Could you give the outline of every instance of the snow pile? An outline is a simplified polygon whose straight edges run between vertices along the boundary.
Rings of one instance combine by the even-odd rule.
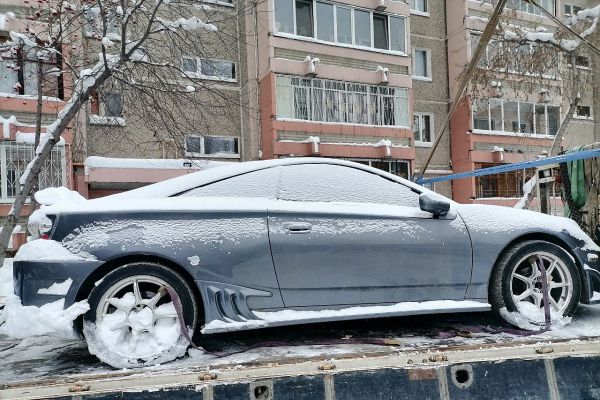
[[[524,301],[520,301],[517,305],[518,311],[512,312],[509,311],[505,308],[500,309],[500,313],[507,321],[521,329],[535,331],[541,330],[545,328],[545,314],[543,308],[539,308],[530,302]],[[551,330],[558,330],[571,323],[571,317],[565,317],[559,314],[551,307],[550,312]]]
[[[179,320],[167,316],[176,314],[173,303],[162,304],[153,311],[148,306],[136,311],[135,307],[136,303],[134,294],[129,291],[120,298],[114,298],[110,301],[117,309],[112,313],[105,316],[99,324],[84,322],[84,334],[87,340],[90,353],[95,355],[102,361],[116,368],[123,368],[167,362],[184,355],[189,345],[181,333]]]
[[[96,156],[88,156],[84,162],[86,174],[89,174],[91,168],[128,168],[151,169],[204,169],[231,164],[231,162],[207,160],[173,159],[146,159],[124,158],[112,158]]]
[[[40,307],[30,306],[22,306],[19,298],[13,294],[7,296],[6,306],[4,312],[5,323],[0,328],[0,334],[4,334],[11,337],[18,338],[46,335],[71,338],[76,338],[72,325],[72,323],[76,318],[89,310],[89,305],[86,300],[74,304],[65,310],[64,307],[64,298],[51,303],[46,304]]]
[[[4,261],[4,265],[0,267],[0,301],[3,297],[7,297],[13,293],[13,272],[12,259],[8,258]]]
[[[96,258],[88,254],[80,252],[77,254],[72,253],[64,247],[58,242],[52,240],[36,239],[21,246],[14,259],[16,261],[54,261],[81,260],[94,261]]]
[[[38,290],[37,294],[46,295],[55,295],[66,296],[73,282],[71,278],[69,278],[63,282],[59,283],[53,283],[50,287],[46,288],[42,288]]]
[[[34,196],[37,202],[43,205],[51,205],[62,202],[75,203],[79,203],[87,200],[77,192],[69,189],[65,187],[61,186],[62,187],[50,187],[36,192]]]
[[[115,44],[114,43],[109,37],[105,36],[106,37],[103,37],[101,41],[103,46],[107,48],[110,47],[111,47]]]

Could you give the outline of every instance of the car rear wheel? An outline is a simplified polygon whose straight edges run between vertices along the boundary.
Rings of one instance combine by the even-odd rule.
[[[521,328],[535,330],[542,328],[545,324],[543,287],[541,265],[545,267],[548,289],[548,298],[550,306],[551,321],[554,326],[564,325],[575,312],[578,305],[581,291],[581,284],[578,271],[573,259],[563,248],[550,242],[542,241],[525,241],[516,245],[503,255],[496,266],[490,284],[490,301],[495,312],[508,322]]]
[[[84,316],[83,332],[90,352],[95,355],[102,361],[116,368],[127,368],[153,365],[171,361],[184,355],[189,344],[182,332],[177,310],[167,288],[172,288],[181,301],[183,317],[191,337],[198,321],[197,304],[192,290],[185,280],[172,270],[159,264],[144,262],[138,262],[122,266],[112,271],[96,284],[88,298],[90,309]]]

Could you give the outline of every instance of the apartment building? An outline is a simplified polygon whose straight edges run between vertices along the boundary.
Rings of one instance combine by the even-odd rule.
[[[491,57],[503,48],[515,52],[535,52],[535,45],[528,44],[510,46],[503,38],[495,36],[491,41],[478,67],[498,72],[497,76],[485,82],[477,82],[477,91],[472,85],[451,120],[451,155],[453,171],[457,173],[501,164],[531,160],[544,155],[549,151],[569,105],[567,97],[567,79],[560,79],[560,68],[573,68],[563,62],[546,63],[543,79],[529,80],[526,72],[520,72],[512,63],[510,55],[502,66],[490,64]],[[495,4],[494,0],[452,0],[452,7],[447,8],[449,81],[451,97],[454,97],[459,76],[470,59]],[[512,206],[522,194],[522,184],[531,175],[532,171],[517,172],[453,181],[452,186],[453,199],[462,203],[488,203]],[[591,56],[580,55],[576,62],[581,82],[590,82],[561,145],[566,149],[598,141],[597,126],[594,122],[594,90],[588,90],[596,83],[591,74],[594,68]],[[525,1],[512,0],[507,3],[506,13],[510,13],[512,28],[524,27],[528,29],[549,30],[555,29],[554,24],[537,9]],[[582,0],[546,0],[538,2],[549,12],[563,19],[580,8],[595,6],[598,2]]]
[[[449,107],[448,69],[446,39],[446,2],[433,0],[410,0],[410,28],[412,64],[411,75],[413,82],[413,107],[412,124],[415,148],[415,161],[414,172],[418,173],[430,151],[432,143],[435,139],[438,124],[442,124],[447,115]],[[452,170],[450,158],[450,135],[446,132],[424,176],[429,177],[451,174]],[[432,183],[429,188],[447,196],[451,196],[451,182]]]
[[[0,140],[0,215],[6,215],[12,207],[12,203],[19,189],[19,181],[34,153],[34,144],[36,125],[37,105],[39,82],[42,88],[42,106],[41,110],[42,134],[45,130],[45,125],[51,123],[70,96],[69,77],[52,73],[53,70],[62,69],[61,59],[49,53],[39,59],[32,48],[24,44],[13,52],[3,53],[0,59],[0,124],[2,128],[2,136]],[[71,186],[72,159],[71,154],[72,132],[69,128],[60,143],[56,145],[39,178],[39,187],[60,186]],[[30,7],[21,0],[0,0],[0,42],[10,41],[9,31],[24,32],[28,25],[31,30],[44,29],[43,24],[29,24],[27,18],[30,14]],[[23,216],[29,215],[30,210],[26,206],[23,211]],[[41,66],[42,76],[38,73]]]
[[[110,81],[94,94],[80,119],[82,129],[78,130],[75,172],[77,189],[87,197],[96,197],[137,187],[175,176],[203,169],[213,162],[235,162],[257,158],[258,152],[248,134],[252,112],[247,93],[246,42],[244,2],[230,0],[208,1],[204,7],[165,2],[161,10],[161,18],[172,20],[194,16],[218,27],[216,32],[187,32],[186,40],[175,42],[168,39],[150,40],[143,50],[150,60],[161,63],[171,63],[177,66],[168,72],[148,72],[144,78],[134,71],[130,72],[136,81],[133,85],[123,84],[123,79]],[[82,28],[83,59],[96,62],[101,55],[102,18],[97,7],[87,7],[86,22]],[[106,37],[117,43],[121,41],[117,14],[109,13],[106,24],[107,30]],[[172,85],[173,93],[184,88],[192,93],[170,94],[167,85]]]
[[[406,2],[387,0],[349,0],[342,2],[307,0],[267,0],[258,4],[255,12],[247,16],[248,23],[256,33],[256,41],[249,44],[248,74],[256,81],[259,88],[257,97],[260,104],[259,124],[256,128],[260,139],[261,157],[265,159],[299,156],[317,156],[347,159],[372,166],[405,177],[411,176],[415,158],[415,147],[412,129],[412,111],[413,81],[410,74],[411,64],[410,7]]]

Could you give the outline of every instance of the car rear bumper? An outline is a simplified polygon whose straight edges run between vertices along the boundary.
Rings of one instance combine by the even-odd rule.
[[[65,309],[74,303],[78,292],[83,283],[98,266],[102,264],[102,261],[15,261],[13,265],[14,293],[19,296],[23,305],[40,306],[61,299],[65,299],[64,305]],[[72,283],[66,292],[54,294],[38,294],[40,289],[48,288],[55,284],[60,284],[69,279],[73,280]]]

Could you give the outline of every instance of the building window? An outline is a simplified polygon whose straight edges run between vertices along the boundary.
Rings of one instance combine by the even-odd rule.
[[[388,36],[388,19],[386,15],[373,13],[373,47],[380,49],[389,49]]]
[[[573,16],[583,9],[581,7],[574,5],[568,4],[564,4],[564,15],[567,16]]]
[[[550,52],[544,47],[537,43],[520,43],[491,39],[483,52],[478,63],[478,67],[485,68],[494,69],[501,72],[526,75],[532,75],[536,76],[540,75],[539,63],[542,62],[547,66],[543,71],[543,78],[558,79],[561,57],[560,52],[556,51]],[[473,55],[481,39],[481,32],[470,32],[470,56]]]
[[[410,10],[412,11],[416,11],[422,13],[428,13],[429,11],[428,4],[428,0],[410,0],[409,5],[410,3]]]
[[[324,41],[332,42],[335,40],[334,35],[334,8],[332,4],[325,3],[321,2],[317,2],[316,14],[317,22],[317,38]]]
[[[63,98],[63,81],[56,55],[48,53],[42,61],[42,75],[40,76],[38,69],[38,59],[36,55],[37,51],[27,47],[22,47],[14,53],[7,52],[0,57],[0,93],[23,95],[38,97],[38,82],[42,79],[42,96]]]
[[[428,189],[432,191],[435,191],[435,182],[426,182],[428,183],[424,183],[420,186],[426,187],[424,188]]]
[[[423,143],[428,143],[432,142],[433,134],[433,115],[429,114],[419,113],[415,113],[413,117],[413,128],[414,138],[416,142]]]
[[[523,12],[536,15],[542,15],[542,13],[537,7],[530,3],[526,0],[508,0],[505,7],[512,9]],[[546,10],[555,16],[555,0],[538,0],[537,3]],[[485,3],[496,5],[496,0],[481,0]]]
[[[353,44],[352,25],[352,11],[351,9],[339,6],[336,6],[336,17],[337,33],[336,40],[338,43],[349,44]]]
[[[296,33],[300,36],[313,37],[314,33],[313,24],[313,0],[295,0],[296,8]]]
[[[584,68],[590,68],[590,60],[588,56],[576,56],[575,59],[575,63],[577,67]]]
[[[220,136],[196,135],[187,135],[185,138],[185,152],[186,156],[198,157],[199,156],[207,156],[227,158],[235,158],[239,157],[238,138],[234,137]]]
[[[553,136],[557,133],[560,122],[560,108],[557,106],[491,98],[493,99],[475,99],[472,104],[473,129],[481,131],[489,131],[499,133],[518,133],[526,135],[536,134],[538,135]]]
[[[20,188],[19,180],[24,173],[28,164],[34,156],[34,148],[33,144],[27,143],[7,141],[0,143],[0,186],[0,200],[5,201],[12,201],[16,196]],[[39,189],[43,189],[49,187],[57,187],[67,185],[66,174],[66,166],[64,145],[60,144],[52,149],[50,155],[42,167],[41,172],[38,177],[39,181]]]
[[[276,0],[275,3],[275,28],[277,32],[280,32],[293,34],[295,33],[294,24],[295,26],[294,17],[294,0]]]
[[[236,80],[236,70],[235,63],[227,61],[189,57],[182,57],[182,69],[185,76],[202,79],[219,80],[235,82]]]
[[[576,108],[575,115],[573,115],[577,118],[584,119],[593,119],[592,115],[592,111],[590,106],[582,105],[578,105]]]
[[[123,118],[124,100],[122,93],[110,92],[93,92],[90,96],[90,111],[89,122],[93,125],[108,125],[125,126],[125,119]]]
[[[313,0],[275,0],[275,32],[312,38],[328,42],[402,52],[406,52],[406,28],[405,17],[378,13],[372,11]]]
[[[415,77],[431,79],[431,70],[430,55],[430,51],[426,49],[414,49],[413,60],[413,76]]]
[[[385,126],[399,126],[408,127],[408,89],[395,87],[377,86],[355,83],[284,75],[276,75],[276,93],[277,117],[281,119],[292,119],[322,122],[342,123]]]
[[[482,176],[475,178],[476,190],[476,198],[519,198],[523,196],[523,183],[530,179],[536,171],[532,169],[530,170],[522,170]],[[475,163],[475,169],[482,169],[497,166],[497,164],[485,164]]]
[[[109,117],[122,117],[123,113],[123,97],[121,94],[108,92],[109,93],[103,93],[101,97],[101,115]]]
[[[121,40],[121,18],[115,8],[107,10],[104,16],[100,16],[100,7],[88,7],[84,9],[85,20],[84,33],[85,37],[92,37],[101,38],[105,36],[112,40]],[[103,32],[105,28],[106,33]]]

